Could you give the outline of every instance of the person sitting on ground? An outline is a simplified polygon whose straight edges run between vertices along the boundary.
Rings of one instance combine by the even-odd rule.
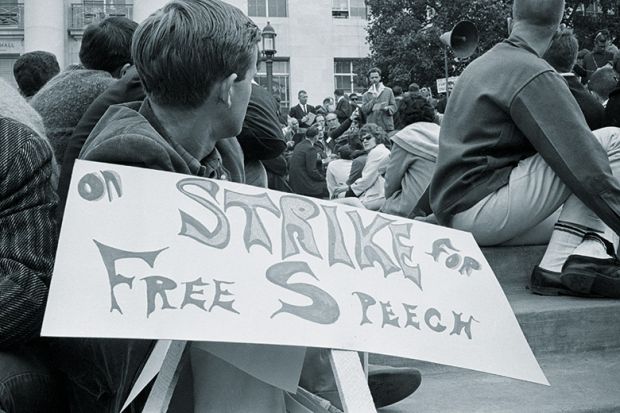
[[[326,182],[330,200],[335,197],[334,191],[337,186],[345,185],[350,173],[352,161],[351,156],[351,148],[347,145],[343,145],[338,149],[337,158],[331,161],[327,167],[326,176]],[[341,192],[338,197],[344,197],[346,193]]]
[[[587,86],[591,93],[602,106],[606,107],[610,94],[616,86],[620,77],[616,71],[611,66],[605,66],[595,71],[591,76]]]
[[[381,70],[375,67],[368,70],[368,75],[371,85],[368,91],[363,94],[362,101],[361,111],[365,116],[366,123],[373,123],[378,125],[384,129],[387,133],[394,129],[394,121],[393,116],[397,110],[396,103],[392,89],[383,85],[381,78]]]
[[[326,184],[325,175],[319,167],[322,158],[319,150],[316,145],[319,137],[319,132],[317,127],[313,126],[306,131],[305,138],[294,147],[293,152],[289,161],[289,183],[294,193],[298,194],[322,199],[328,196]]]
[[[55,55],[45,51],[33,51],[21,55],[15,62],[13,66],[13,74],[21,94],[29,101],[46,83],[60,72],[59,64]]]
[[[219,0],[174,0],[147,18],[136,31],[132,46],[132,53],[137,71],[147,96],[142,102],[111,106],[92,131],[80,154],[81,159],[127,165],[217,179],[231,179],[243,183],[243,177],[230,172],[226,165],[233,164],[237,170],[243,171],[243,155],[235,137],[241,130],[252,88],[252,79],[256,72],[260,31],[240,10]],[[135,380],[155,344],[149,340],[58,339],[53,348],[68,378],[73,397],[79,411],[119,412]],[[228,363],[208,353],[190,348],[194,382],[204,386],[194,386],[193,401],[211,411],[281,411],[285,408],[283,392],[247,374]],[[220,152],[217,145],[225,140],[234,148],[227,153]],[[224,396],[231,391],[242,396],[232,400]],[[174,59],[162,59],[161,56],[174,56]]]
[[[122,69],[132,62],[130,49],[132,36],[137,26],[132,20],[122,17],[109,17],[98,23],[93,23],[85,29],[80,49],[80,60],[83,66],[71,67],[63,71],[47,83],[31,100],[31,104],[43,119],[46,129],[48,138],[53,147],[56,159],[61,169],[67,143],[80,119],[94,100],[109,86],[113,83],[115,77],[120,77]]]
[[[591,130],[599,129],[605,125],[605,110],[603,106],[581,83],[573,71],[574,66],[576,62],[578,50],[578,41],[572,30],[568,28],[563,28],[558,35],[555,36],[549,48],[542,57],[567,81],[571,93],[574,97],[584,115]]]
[[[530,282],[531,291],[538,294],[557,294],[620,297],[620,263],[615,256],[620,228],[620,128],[604,128],[592,132],[564,80],[541,56],[545,53],[558,29],[564,12],[564,0],[514,0],[512,29],[508,38],[468,65],[456,84],[441,127],[437,165],[430,186],[430,204],[439,224],[471,232],[480,246],[521,245],[549,243],[540,264],[534,268]]]
[[[412,217],[416,205],[428,186],[435,168],[437,156],[440,127],[435,121],[435,110],[426,99],[419,95],[404,97],[399,110],[401,123],[396,125],[399,130],[392,138],[392,147],[385,177],[385,201],[380,212],[383,212],[404,217]]]
[[[53,181],[56,171],[52,150],[43,132],[43,125],[39,115],[12,86],[0,78],[0,278],[0,411],[8,413],[61,413],[67,411],[60,382],[48,365],[39,337],[54,261],[57,239],[53,213],[57,202]]]
[[[337,198],[341,192],[346,192],[346,197],[342,198],[342,202],[351,204],[355,206],[362,206],[367,209],[374,210],[379,210],[385,201],[385,181],[383,177],[388,164],[390,154],[389,143],[386,132],[378,125],[371,123],[367,123],[359,129],[359,135],[365,151],[367,151],[368,155],[360,177],[350,184],[343,184],[335,188],[334,194]]]

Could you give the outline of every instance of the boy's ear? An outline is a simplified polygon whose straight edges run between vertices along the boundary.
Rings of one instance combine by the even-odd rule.
[[[234,83],[238,76],[234,72],[232,74],[220,81],[217,90],[218,95],[217,97],[219,102],[225,103],[229,108],[232,104],[231,96],[233,92],[232,87]]]

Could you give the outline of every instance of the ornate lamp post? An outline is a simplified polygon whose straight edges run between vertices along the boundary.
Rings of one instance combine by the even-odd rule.
[[[267,25],[263,28],[262,33],[262,52],[265,57],[266,69],[267,85],[267,89],[269,93],[273,94],[273,90],[272,86],[273,80],[273,58],[276,53],[275,44],[275,38],[277,35],[273,27],[267,21]]]

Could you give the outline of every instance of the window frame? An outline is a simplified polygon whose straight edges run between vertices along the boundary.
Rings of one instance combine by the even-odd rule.
[[[248,0],[248,4],[247,15],[250,17],[278,18],[282,18],[289,17],[288,13],[289,11],[288,0]],[[282,2],[284,10],[283,15],[270,15],[270,5],[278,2]],[[257,11],[252,11],[251,6],[251,1],[254,1],[256,4],[261,3],[262,7],[253,7]],[[258,9],[263,10],[264,8],[264,15],[259,13]],[[279,7],[273,6],[277,9]]]

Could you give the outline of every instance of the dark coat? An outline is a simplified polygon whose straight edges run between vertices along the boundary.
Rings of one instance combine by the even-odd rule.
[[[327,194],[327,190],[325,177],[317,167],[317,161],[321,160],[319,150],[307,138],[298,143],[295,147],[289,162],[289,183],[294,192],[298,194],[317,197],[322,197]]]
[[[605,109],[602,105],[581,83],[575,76],[564,76],[567,82],[572,95],[574,96],[579,106],[585,117],[587,123],[591,130],[595,130],[603,127],[608,126],[605,121]]]
[[[351,116],[353,110],[348,100],[344,97],[343,98],[339,100],[336,106],[335,113],[340,123],[342,123]]]
[[[278,105],[275,99],[269,93],[266,89],[256,84],[252,84],[252,89],[249,103],[241,132],[237,138],[243,150],[245,161],[274,159],[284,152],[286,145],[281,127],[277,115],[278,109]]]

